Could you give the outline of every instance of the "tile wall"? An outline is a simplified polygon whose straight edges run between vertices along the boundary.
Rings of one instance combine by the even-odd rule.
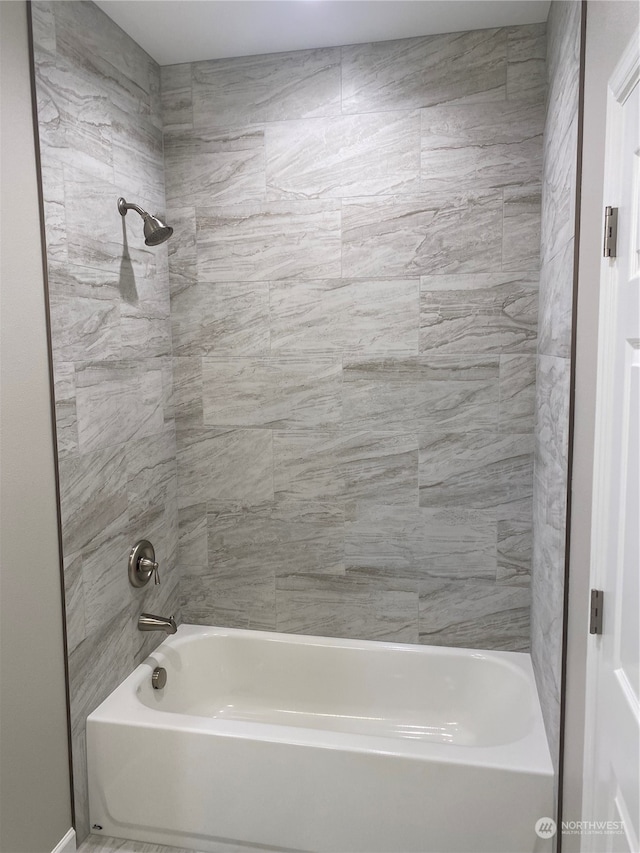
[[[544,24],[165,67],[161,74],[167,207],[175,232],[169,250],[178,482],[180,593],[185,621],[302,633],[517,650],[529,648],[533,454],[546,37]]]
[[[567,494],[569,411],[574,263],[576,178],[581,27],[581,3],[573,0],[553,0],[548,23],[548,50],[547,57],[549,96],[544,138],[539,332],[536,367],[537,377],[534,482],[534,546],[533,550],[531,652],[553,760],[557,767],[559,752],[559,737]]]
[[[142,610],[177,614],[178,599],[176,446],[171,397],[171,335],[167,248],[145,248],[141,220],[135,212],[122,219],[115,205],[120,194],[154,212],[165,209],[159,66],[91,2],[35,2],[31,4],[34,34],[38,116],[44,200],[57,427],[71,709],[76,829],[80,841],[87,833],[85,718],[162,638],[136,631],[137,617]],[[135,540],[145,537],[153,541],[161,567],[161,586],[133,589],[127,579],[127,555]]]

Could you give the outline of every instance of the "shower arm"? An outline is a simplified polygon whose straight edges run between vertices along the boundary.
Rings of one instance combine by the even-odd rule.
[[[124,198],[118,198],[118,210],[122,216],[125,216],[129,209],[133,209],[143,218],[147,217],[149,214],[139,206],[133,203],[127,203]]]

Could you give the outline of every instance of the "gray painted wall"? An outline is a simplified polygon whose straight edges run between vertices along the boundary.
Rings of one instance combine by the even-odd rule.
[[[182,611],[186,621],[304,633],[488,648],[529,649],[529,629],[534,403],[542,135],[545,91],[545,26],[537,25],[347,47],[172,66],[161,69],[168,214],[177,229],[169,248],[177,444]]]
[[[123,220],[115,205],[120,195],[155,213],[165,209],[158,65],[91,2],[37,2],[33,4],[39,126],[45,208],[55,384],[69,658],[76,826],[80,841],[87,833],[85,718],[162,639],[160,634],[140,634],[135,624],[142,609],[161,614],[177,613],[178,578],[175,437],[171,399],[171,352],[167,247],[145,248],[141,218],[133,211]],[[127,555],[134,542],[142,537],[153,541],[161,568],[162,585],[135,589],[127,581]]]
[[[1,350],[0,467],[2,471],[0,569],[0,717],[0,762],[1,772],[0,849],[9,853],[49,853],[71,827],[66,698],[63,646],[63,628],[45,308],[31,98],[26,3],[0,2],[0,67],[2,192],[1,196],[0,333]]]
[[[557,768],[559,743],[566,521],[568,477],[569,394],[570,386],[573,283],[574,273],[576,173],[578,144],[578,114],[581,2],[554,0],[549,14],[547,63],[549,87],[544,143],[539,331],[536,388],[536,436],[534,478],[534,533],[531,622],[531,652],[553,761]]]

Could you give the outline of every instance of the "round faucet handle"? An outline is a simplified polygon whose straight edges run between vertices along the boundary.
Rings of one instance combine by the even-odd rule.
[[[129,579],[132,585],[136,587],[143,587],[150,579],[153,573],[155,576],[154,580],[156,585],[160,584],[159,570],[159,564],[155,560],[155,552],[152,544],[147,540],[140,540],[135,544],[130,553],[128,561],[128,567]]]

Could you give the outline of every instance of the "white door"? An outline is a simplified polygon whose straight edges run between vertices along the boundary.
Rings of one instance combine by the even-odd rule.
[[[584,792],[582,821],[591,822],[583,827],[585,853],[638,852],[640,835],[640,715],[639,708],[640,686],[639,660],[640,648],[640,153],[640,34],[635,35],[609,80],[604,197],[605,204],[618,208],[618,234],[616,258],[601,260],[599,346],[591,587],[604,590],[603,633],[589,638]]]

